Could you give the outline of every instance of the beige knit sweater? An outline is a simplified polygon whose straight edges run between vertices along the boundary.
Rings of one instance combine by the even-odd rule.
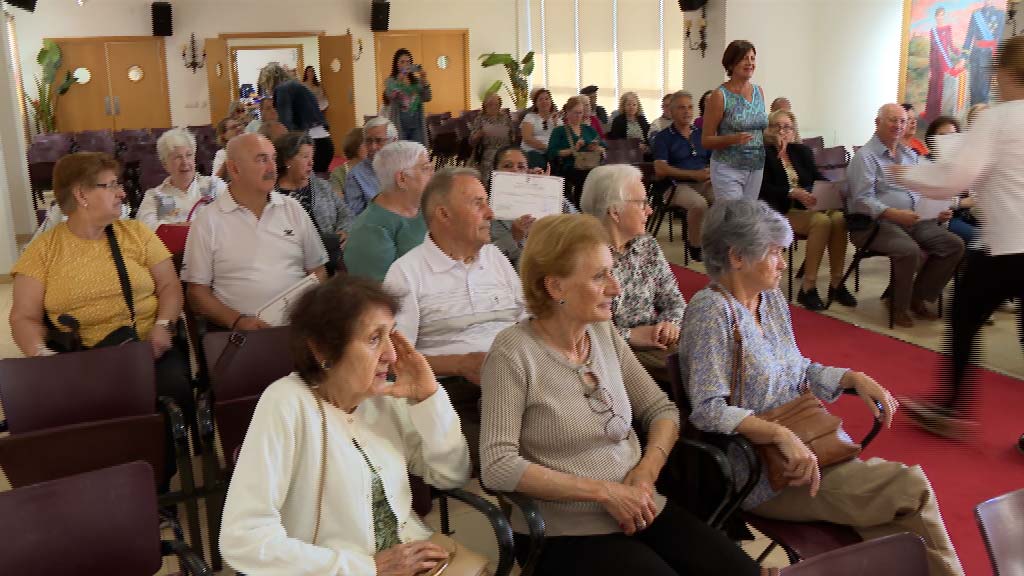
[[[482,423],[480,452],[483,483],[490,489],[513,492],[530,463],[568,474],[606,481],[621,482],[643,455],[635,431],[626,440],[615,442],[604,432],[610,413],[598,414],[584,394],[590,387],[583,377],[588,367],[569,363],[565,357],[548,346],[533,329],[528,319],[504,330],[496,337],[485,362],[482,375]],[[679,411],[650,377],[610,322],[588,326],[591,341],[590,370],[612,399],[614,413],[631,423],[635,417],[647,430],[656,419],[669,419],[679,425]],[[621,531],[616,520],[598,503],[587,502],[539,501],[548,536],[607,534]],[[517,511],[511,519],[515,532],[526,533],[525,524]],[[665,502],[664,496],[655,495],[659,514]]]

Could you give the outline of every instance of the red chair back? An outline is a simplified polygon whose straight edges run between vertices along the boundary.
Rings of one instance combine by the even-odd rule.
[[[91,421],[154,414],[156,403],[154,364],[150,344],[142,342],[134,342],[119,346],[41,357],[3,360],[0,364],[0,400],[3,404],[10,432],[16,434]]]
[[[133,462],[21,488],[0,494],[0,516],[13,524],[0,539],[0,573],[25,576],[45,576],[57,574],[154,574],[160,570],[162,562],[156,498],[153,489],[153,472],[145,462]]]

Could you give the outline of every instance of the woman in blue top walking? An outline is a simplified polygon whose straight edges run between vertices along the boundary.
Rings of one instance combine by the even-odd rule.
[[[761,185],[764,163],[763,131],[768,125],[762,88],[750,82],[756,67],[756,50],[752,43],[744,40],[733,40],[726,49],[721,62],[730,78],[708,97],[703,123],[702,146],[713,151],[711,161],[711,179],[715,199],[757,199]]]

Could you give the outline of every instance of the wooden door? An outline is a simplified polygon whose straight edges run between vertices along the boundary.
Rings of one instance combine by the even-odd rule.
[[[204,44],[204,49],[207,57],[206,68],[208,79],[208,93],[211,124],[215,125],[221,120],[227,116],[231,98],[231,79],[229,55],[227,40],[220,38],[207,38]]]
[[[111,130],[115,127],[109,95],[109,89],[103,42],[90,39],[67,39],[56,41],[62,50],[62,64],[56,75],[55,84],[60,85],[67,71],[74,71],[80,68],[88,70],[89,80],[86,84],[74,83],[65,95],[58,97],[56,106],[56,130],[62,132],[75,132],[89,130]],[[53,93],[57,93],[54,86]]]
[[[425,103],[425,113],[430,114],[450,112],[456,115],[469,108],[468,30],[438,30],[422,32],[422,57],[417,59],[427,73],[432,92],[432,101]],[[506,107],[512,103],[505,102]]]
[[[164,40],[161,36],[130,41],[110,41],[105,44],[111,97],[114,104],[114,123],[116,129],[170,128],[171,120],[165,61]]]
[[[342,139],[356,125],[354,95],[354,76],[352,54],[352,35],[342,35],[340,36],[322,36],[318,39],[320,60],[319,65],[321,84],[329,103],[328,107],[324,112],[337,153],[341,154]]]
[[[404,48],[412,53],[414,62],[422,63],[422,51],[421,47],[422,35],[420,31],[391,31],[387,32],[374,32],[377,85],[376,94],[379,111],[382,104],[382,95],[387,77],[391,74],[393,56],[398,49]]]

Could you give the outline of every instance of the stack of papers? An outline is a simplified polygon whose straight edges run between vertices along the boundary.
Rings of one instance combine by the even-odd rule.
[[[272,326],[283,326],[288,324],[291,308],[305,292],[319,284],[319,280],[316,275],[311,273],[272,299],[258,311],[257,317]]]
[[[490,200],[495,220],[515,220],[524,215],[530,215],[538,219],[543,217],[562,213],[564,178],[552,176],[502,172],[494,171],[492,175]]]

